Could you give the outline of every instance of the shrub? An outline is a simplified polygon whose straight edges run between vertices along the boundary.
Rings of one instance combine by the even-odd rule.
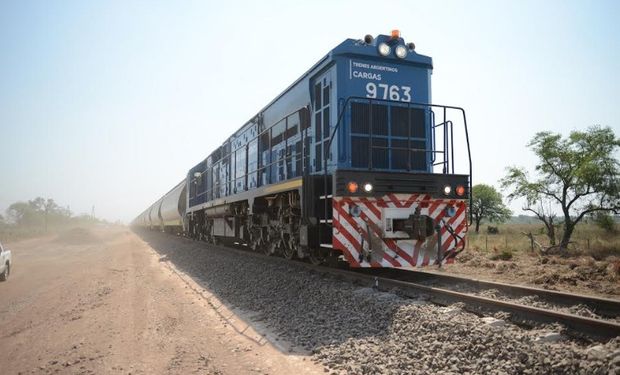
[[[598,212],[596,215],[594,220],[597,226],[609,233],[612,233],[616,231],[615,225],[615,221],[612,215],[609,214],[605,212]]]
[[[489,259],[494,260],[500,260],[507,261],[512,259],[513,257],[513,253],[507,250],[504,250],[500,253],[495,254]]]
[[[488,226],[487,229],[487,233],[492,234],[499,234],[499,230],[498,227]]]
[[[617,244],[605,242],[599,239],[594,241],[589,252],[592,258],[600,261],[605,259],[610,256],[620,256],[620,248]]]

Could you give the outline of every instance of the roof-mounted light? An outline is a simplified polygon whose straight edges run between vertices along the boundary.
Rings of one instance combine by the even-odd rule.
[[[397,29],[395,29],[391,31],[391,39],[396,39],[400,38],[400,31]]]
[[[378,50],[379,54],[383,56],[387,56],[390,54],[391,50],[390,46],[387,44],[383,42],[378,45]]]
[[[372,35],[368,34],[364,36],[364,41],[366,44],[370,44],[372,43],[374,39]]]
[[[397,45],[395,49],[395,53],[398,58],[403,59],[407,56],[407,49],[402,45]]]

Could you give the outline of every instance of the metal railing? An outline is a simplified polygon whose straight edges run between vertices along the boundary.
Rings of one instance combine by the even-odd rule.
[[[472,194],[472,165],[470,145],[466,116],[464,109],[460,107],[423,103],[410,103],[398,102],[382,99],[374,99],[362,97],[348,97],[341,105],[336,124],[333,128],[324,151],[323,162],[323,180],[325,195],[328,191],[328,175],[327,171],[328,163],[331,153],[331,146],[336,134],[344,122],[345,114],[351,110],[351,103],[367,103],[369,107],[369,148],[369,161],[368,170],[372,170],[373,149],[396,149],[389,146],[373,146],[372,140],[373,128],[372,105],[384,105],[388,107],[396,106],[410,109],[423,109],[430,113],[431,131],[430,137],[431,149],[415,149],[402,147],[398,148],[408,152],[421,152],[430,153],[431,167],[431,173],[434,166],[442,165],[442,174],[455,174],[454,143],[454,122],[448,119],[448,111],[455,111],[462,116],[463,127],[467,149],[469,184],[469,199],[471,203]],[[442,129],[443,146],[441,150],[436,149],[436,135],[437,129]],[[411,117],[409,116],[408,126],[409,146],[411,138]],[[437,112],[439,112],[441,122],[436,125]],[[326,198],[324,208],[327,213],[328,205]],[[437,163],[437,157],[441,155],[443,159]],[[349,152],[350,159],[353,152]],[[470,209],[470,222],[472,217]]]
[[[311,138],[305,134],[311,132],[310,117],[304,119],[304,110],[309,111],[309,107],[302,107],[286,115],[272,125],[259,132],[256,136],[240,146],[221,156],[215,163],[225,160],[229,157],[229,162],[220,165],[227,165],[229,172],[229,176],[224,182],[219,178],[216,184],[212,177],[212,187],[190,197],[190,206],[194,206],[208,201],[217,199],[250,190],[249,183],[249,178],[252,174],[256,174],[257,180],[257,184],[254,188],[274,183],[271,178],[271,171],[273,166],[282,163],[284,168],[284,176],[282,182],[294,177],[302,177],[306,172],[307,164],[310,159],[309,150],[312,145],[306,146],[306,139]],[[289,117],[296,114],[299,115],[298,129],[296,135],[285,139],[277,145],[283,145],[285,151],[283,156],[275,160],[271,160],[272,146],[271,142],[272,138],[271,130],[278,124],[283,121],[287,121]],[[236,164],[235,158],[236,152],[246,148],[244,173],[237,177],[235,170]],[[269,146],[270,160],[267,164],[263,164],[260,154],[266,150],[261,150],[260,143],[260,138],[266,135],[269,135]],[[247,152],[248,145],[257,140],[257,148],[256,169],[249,171],[249,152]],[[301,153],[289,153],[289,139],[295,139],[300,138],[302,147]],[[296,176],[288,177],[288,163],[296,163],[298,159],[301,159],[301,171],[296,171]],[[233,191],[230,186],[239,179],[243,179],[245,188],[241,191]],[[267,171],[267,183],[263,184],[259,183],[259,177],[262,175],[263,171]],[[221,194],[222,187],[232,190],[227,194]],[[213,170],[213,166],[204,169],[200,174]],[[190,182],[195,184],[198,178],[192,177]],[[204,196],[208,198],[201,202],[198,198]],[[285,127],[285,133],[289,130],[288,122]],[[308,121],[308,126],[304,127],[304,121]]]

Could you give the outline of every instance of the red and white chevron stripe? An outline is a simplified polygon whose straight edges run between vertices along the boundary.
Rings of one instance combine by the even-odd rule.
[[[432,218],[436,224],[443,220],[441,235],[442,250],[445,255],[454,252],[464,245],[467,224],[466,202],[462,200],[432,199],[430,195],[420,194],[388,194],[382,197],[334,197],[332,201],[333,209],[333,247],[342,251],[346,259],[352,267],[375,267],[404,268],[437,264],[437,235],[433,235],[422,241],[415,239],[386,238],[385,224],[386,212],[399,211],[407,214],[419,207],[421,215],[426,215]],[[361,208],[361,214],[356,218],[350,214],[350,208],[353,204]],[[452,217],[446,217],[446,208],[450,205],[456,209],[456,214]],[[448,224],[461,239],[457,241],[446,229]],[[453,263],[454,257],[446,257],[442,263]],[[367,255],[360,258],[360,252]]]

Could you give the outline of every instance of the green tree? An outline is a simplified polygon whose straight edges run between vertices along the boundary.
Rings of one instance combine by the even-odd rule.
[[[549,212],[540,212],[540,208],[546,206],[540,202],[549,202],[558,208],[563,218],[563,233],[559,244],[561,249],[567,248],[576,225],[586,216],[599,212],[611,212],[618,213],[620,209],[620,164],[614,154],[620,146],[620,140],[616,138],[611,128],[595,126],[583,131],[574,131],[566,138],[552,132],[540,132],[527,144],[539,158],[539,163],[535,167],[537,178],[530,177],[525,169],[517,167],[509,167],[507,175],[502,180],[502,187],[510,191],[508,199],[525,198],[526,202],[524,210],[533,211],[539,218],[551,216]]]
[[[10,219],[14,223],[19,226],[33,226],[42,223],[40,214],[37,212],[36,208],[27,202],[16,202],[11,204],[7,210],[7,215]]]
[[[615,232],[615,228],[616,224],[613,216],[607,212],[596,212],[593,218],[596,225],[601,228],[607,232],[611,233]]]
[[[45,231],[47,231],[49,223],[59,224],[67,220],[71,217],[71,212],[67,209],[60,206],[52,199],[45,199],[41,197],[38,197],[33,200],[29,201],[29,203],[34,209],[38,213],[42,216],[44,221]]]
[[[481,221],[486,220],[493,222],[505,222],[511,215],[511,211],[504,204],[502,200],[502,195],[492,186],[484,184],[478,184],[473,186],[472,195],[472,200],[471,209],[473,218],[475,225],[475,230],[478,234]]]
[[[49,223],[60,224],[69,220],[71,216],[71,212],[55,203],[54,199],[44,199],[41,196],[27,202],[16,202],[10,205],[7,211],[8,216],[12,219],[13,222],[19,226],[44,226],[47,232]]]

